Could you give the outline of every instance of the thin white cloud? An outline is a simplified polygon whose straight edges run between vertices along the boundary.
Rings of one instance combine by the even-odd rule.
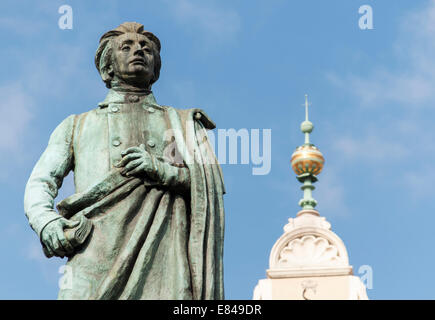
[[[198,31],[204,36],[206,36],[207,42],[223,42],[226,40],[233,39],[239,31],[241,26],[241,19],[239,14],[234,10],[229,8],[225,8],[219,5],[215,2],[208,2],[197,0],[172,0],[167,2],[177,22],[187,29],[194,29],[196,33]]]
[[[407,193],[413,201],[420,201],[423,199],[431,199],[434,197],[435,183],[435,169],[429,166],[423,166],[425,167],[418,168],[412,171],[404,172],[401,176],[399,180],[403,188],[407,189]]]
[[[2,102],[0,105],[0,114],[3,114],[0,118],[0,152],[11,151],[16,151],[19,147],[30,121],[33,117],[32,110],[34,103],[31,97],[27,95],[19,85],[13,84],[0,87],[0,97],[2,97]]]
[[[29,27],[30,21],[20,18],[16,16],[4,16],[0,18],[0,28],[3,32],[7,31],[9,33],[14,33],[21,36],[35,35],[41,32],[49,26],[49,19],[43,20],[31,20],[31,27]]]
[[[35,119],[41,115],[41,107],[51,103],[52,98],[60,98],[67,94],[74,82],[73,90],[86,86],[92,80],[83,78],[80,67],[82,63],[84,49],[68,45],[53,47],[44,54],[30,60],[25,58],[20,60],[26,61],[22,65],[22,70],[17,81],[0,84],[0,95],[2,99],[0,106],[1,117],[0,118],[0,152],[9,156],[0,158],[0,165],[4,165],[0,170],[0,181],[5,181],[9,184],[16,180],[10,178],[16,169],[12,170],[10,166],[11,158],[15,168],[21,168],[31,157],[30,153],[35,151],[34,142],[39,132],[32,124]],[[28,52],[20,52],[13,58],[19,60]],[[44,111],[46,118],[50,111]],[[76,79],[80,79],[79,84]],[[54,130],[54,125],[50,130]],[[45,146],[48,141],[44,141]],[[52,107],[58,108],[58,105]],[[5,165],[7,161],[9,166]]]
[[[60,272],[60,267],[66,263],[66,258],[62,259],[55,257],[50,259],[46,258],[44,254],[39,240],[33,238],[31,242],[29,242],[27,246],[22,249],[25,258],[32,262],[32,266],[36,266],[35,272],[42,274],[42,278],[48,285],[53,285],[57,284],[62,276]]]
[[[367,78],[352,75],[348,75],[344,78],[339,78],[332,74],[327,75],[328,79],[337,86],[347,89],[357,97],[361,105],[375,107],[387,102],[392,102],[407,106],[419,106],[432,100],[435,99],[433,88],[435,84],[435,69],[433,74],[425,75],[417,70],[407,73],[396,73],[386,70],[376,70]]]
[[[398,159],[409,155],[409,149],[402,143],[394,141],[389,141],[383,137],[372,135],[367,135],[359,138],[348,136],[344,136],[335,140],[333,143],[333,148],[345,157],[349,159],[355,159],[363,161],[373,161]]]
[[[318,210],[321,216],[330,217],[341,217],[348,216],[353,211],[348,208],[346,201],[346,197],[344,185],[336,171],[333,167],[327,167],[319,176],[319,182],[315,184],[316,188],[312,195],[317,200],[318,204],[317,210]]]
[[[398,35],[394,45],[393,56],[401,68],[393,70],[381,65],[375,65],[366,77],[350,74],[340,76],[333,73],[326,75],[331,83],[354,94],[363,106],[378,106],[383,103],[394,103],[405,106],[420,106],[433,105],[435,101],[435,61],[435,17],[435,0],[430,0],[425,7],[407,14],[401,20]]]
[[[21,78],[26,79],[26,89],[29,93],[38,98],[43,97],[57,97],[65,95],[73,86],[77,86],[85,88],[91,85],[95,87],[94,79],[83,78],[83,66],[87,67],[92,66],[92,61],[93,57],[85,54],[85,48],[68,44],[58,45],[50,45],[46,53],[30,61],[23,59],[25,68]]]
[[[47,263],[47,259],[43,253],[40,243],[36,242],[31,242],[27,248],[26,249],[26,258],[32,261],[35,261],[39,263],[43,264]]]
[[[326,78],[335,86],[349,93],[355,101],[363,106],[379,107],[383,105],[402,106],[404,112],[387,123],[381,123],[374,120],[373,125],[378,125],[358,135],[352,134],[345,135],[341,134],[341,138],[335,139],[333,143],[334,150],[341,153],[345,159],[359,160],[370,164],[382,162],[387,163],[406,161],[424,147],[427,157],[432,157],[433,152],[432,143],[434,137],[431,131],[421,135],[422,125],[428,125],[424,115],[413,112],[412,107],[435,107],[435,41],[435,0],[429,0],[425,6],[408,13],[401,18],[396,39],[391,52],[392,58],[400,68],[390,67],[375,63],[364,76],[349,73],[345,74],[329,73]],[[417,186],[418,174],[410,173],[405,180],[412,182]]]

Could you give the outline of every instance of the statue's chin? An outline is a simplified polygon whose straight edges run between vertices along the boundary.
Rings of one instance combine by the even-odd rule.
[[[148,68],[142,63],[133,63],[129,65],[132,72],[137,73],[135,72],[139,72],[143,73],[148,71]]]
[[[144,62],[140,62],[136,61],[137,62],[133,62],[128,65],[128,69],[129,73],[136,74],[148,74],[152,72],[148,65],[147,66]]]

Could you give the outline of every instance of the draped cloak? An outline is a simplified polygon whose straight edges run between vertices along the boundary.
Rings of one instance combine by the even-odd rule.
[[[82,214],[92,221],[93,228],[85,243],[68,258],[64,275],[69,281],[59,292],[58,299],[224,299],[223,258],[224,214],[223,199],[224,189],[222,173],[207,138],[206,129],[214,129],[214,124],[201,109],[182,110],[156,104],[152,93],[139,97],[110,90],[106,99],[98,108],[80,115],[73,115],[64,120],[54,131],[47,147],[33,170],[26,187],[25,198],[25,210],[31,226],[39,236],[46,225],[61,216],[53,210],[55,198],[65,176],[73,169],[76,192],[72,197],[61,202],[63,216],[74,219]],[[121,159],[121,151],[143,143],[148,151],[160,164],[158,169],[164,171],[162,181],[148,177],[124,177],[114,165]],[[169,150],[170,156],[164,154]]]

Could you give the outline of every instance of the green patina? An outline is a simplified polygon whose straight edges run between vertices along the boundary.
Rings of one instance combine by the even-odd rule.
[[[143,26],[136,23],[124,23],[101,38],[95,61],[98,70],[109,91],[107,97],[97,108],[85,113],[67,117],[52,133],[48,145],[33,170],[26,187],[24,203],[26,215],[31,226],[40,238],[46,256],[68,257],[67,270],[71,285],[60,290],[58,299],[223,299],[223,261],[224,215],[223,199],[224,189],[222,173],[206,137],[206,130],[215,128],[214,124],[201,109],[182,110],[157,104],[150,87],[158,79],[160,70],[160,41],[151,33],[143,30]],[[54,208],[54,201],[64,178],[70,171],[74,171],[75,194],[59,203],[57,213]]]
[[[306,172],[297,176],[298,181],[302,183],[301,189],[303,190],[303,198],[300,200],[298,205],[302,207],[303,210],[312,210],[317,206],[317,201],[312,197],[312,192],[315,188],[313,184],[318,180],[316,176],[310,172]],[[301,130],[305,136],[305,142],[303,146],[315,147],[310,141],[310,133],[313,131],[314,127],[313,123],[309,121],[308,114],[308,109],[309,105],[308,101],[308,97],[309,96],[305,95],[305,120],[301,124]],[[317,160],[317,158],[305,157],[299,161],[313,160]],[[306,171],[309,171],[310,164],[305,162],[305,167]],[[316,167],[316,163],[312,162],[311,165],[311,170],[314,170]],[[298,167],[302,169],[302,167],[299,163]]]

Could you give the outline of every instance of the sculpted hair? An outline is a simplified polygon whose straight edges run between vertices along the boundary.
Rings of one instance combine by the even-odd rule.
[[[154,76],[150,83],[150,86],[158,80],[160,74],[161,64],[161,59],[160,55],[161,45],[159,39],[152,33],[144,30],[144,25],[134,22],[126,22],[114,29],[105,33],[100,39],[98,48],[95,57],[95,65],[105,83],[107,88],[111,88],[111,82],[113,78],[113,71],[111,74],[108,70],[112,62],[113,41],[112,40],[121,35],[127,33],[137,33],[145,36],[152,42],[152,50],[154,57]]]

